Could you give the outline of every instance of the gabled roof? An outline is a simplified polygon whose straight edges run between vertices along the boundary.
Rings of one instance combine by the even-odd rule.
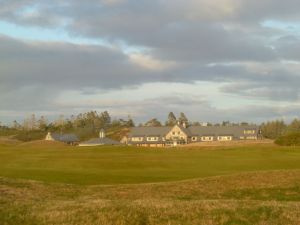
[[[257,126],[252,126],[248,125],[250,126],[191,126],[187,128],[192,136],[211,136],[212,134],[217,135],[230,135],[235,136],[244,135],[244,130],[255,130],[257,133],[259,129]]]
[[[129,137],[133,137],[150,136],[164,136],[173,128],[171,127],[134,127],[130,130]]]
[[[62,142],[78,142],[79,140],[79,138],[74,134],[65,134],[61,136],[60,139]]]
[[[187,128],[179,124],[178,124],[174,126],[178,126],[187,136],[191,136],[191,130],[190,132],[189,128]]]
[[[57,133],[50,133],[51,136],[54,140],[59,141],[60,141],[60,139],[61,135]]]
[[[181,125],[176,125],[172,127],[133,127],[130,132],[128,136],[129,138],[134,137],[146,137],[144,136],[150,137],[152,136],[163,137],[169,132],[173,129],[173,127],[177,126],[184,132],[189,136],[223,136],[221,135],[228,136],[233,136],[237,137],[242,135],[247,136],[247,134],[244,134],[244,130],[255,130],[257,135],[259,128],[259,127],[255,125],[239,126],[191,126],[187,128],[186,128]]]
[[[51,137],[56,141],[67,142],[79,142],[79,138],[74,134],[63,134],[55,133],[51,133]]]
[[[94,138],[84,142],[80,143],[81,146],[87,146],[91,145],[89,146],[102,145],[120,145],[121,143],[119,142],[106,137],[102,138]]]

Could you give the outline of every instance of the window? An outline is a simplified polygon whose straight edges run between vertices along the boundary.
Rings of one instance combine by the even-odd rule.
[[[218,136],[218,140],[221,141],[231,141],[232,140],[232,136]]]
[[[178,135],[180,135],[180,131],[178,131]]]
[[[244,134],[248,134],[251,135],[255,134],[256,131],[254,130],[244,130]]]
[[[158,137],[147,137],[147,141],[158,141]]]
[[[195,135],[193,138],[192,136],[192,141],[197,141],[197,137]]]
[[[174,135],[177,133],[173,132],[171,133]]]
[[[201,141],[213,141],[213,136],[202,136],[201,139]]]
[[[130,139],[134,142],[139,142],[143,141],[143,137],[133,137]]]

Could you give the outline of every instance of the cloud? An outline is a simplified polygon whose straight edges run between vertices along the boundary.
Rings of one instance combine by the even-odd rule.
[[[238,96],[249,96],[255,98],[260,98],[282,100],[294,100],[298,98],[300,77],[283,66],[259,63],[216,64],[212,65],[200,64],[192,62],[176,64],[168,61],[162,61],[139,54],[127,55],[118,49],[98,46],[91,46],[60,43],[30,42],[24,42],[4,37],[0,37],[0,72],[1,76],[0,91],[0,103],[6,110],[28,108],[35,108],[46,109],[50,107],[49,100],[54,99],[66,90],[77,90],[88,95],[95,90],[111,91],[121,89],[133,88],[146,83],[155,82],[184,83],[193,83],[197,81],[209,81],[225,85],[220,90],[227,93],[232,93]],[[170,103],[172,99],[161,99]]]
[[[299,30],[281,29],[277,21],[284,25],[287,21],[299,24],[300,20],[299,12],[300,8],[298,1],[294,0],[281,1],[277,0],[254,1],[244,0],[191,0],[181,1],[155,0],[151,1],[141,0],[92,0],[88,1],[70,0],[47,0],[43,1],[31,0],[1,0],[0,5],[0,20],[23,27],[39,27],[42,33],[45,28],[54,35],[62,31],[70,38],[85,38],[94,40],[101,44],[73,44],[61,42],[44,42],[19,40],[0,35],[0,104],[6,111],[23,110],[52,110],[58,107],[53,99],[62,98],[59,107],[67,109],[68,99],[61,96],[67,91],[77,91],[86,96],[92,96],[96,92],[116,92],[121,89],[131,90],[150,83],[165,83],[194,84],[200,81],[207,81],[219,86],[218,93],[210,93],[217,96],[230,95],[238,102],[249,99],[255,102],[254,106],[262,109],[261,114],[271,116],[280,115],[274,108],[267,106],[277,102],[287,104],[297,102],[300,97],[300,79]],[[164,109],[164,111],[179,110],[182,105],[189,104],[191,116],[196,111],[206,118],[212,115],[216,118],[232,118],[226,110],[221,110],[208,101],[194,102],[188,90],[181,97],[163,94],[159,99],[145,97],[143,101],[134,96],[132,100],[125,101],[128,107],[115,98],[109,100],[118,104],[110,107],[115,110],[119,104],[125,112],[138,111],[140,116],[144,113],[161,116],[157,109]],[[247,111],[252,109],[229,109],[248,117]],[[76,102],[79,108],[93,105]],[[272,26],[264,25],[266,21],[272,22]],[[291,115],[290,111],[278,111]],[[163,90],[153,90],[158,93]],[[200,105],[199,109],[193,105]],[[263,106],[258,104],[264,102]]]
[[[175,62],[167,61],[160,61],[156,59],[149,55],[145,55],[140,53],[133,53],[128,55],[131,62],[144,68],[156,71],[159,71],[174,67],[176,66],[176,64]]]
[[[261,38],[251,36],[239,29],[229,31],[225,29],[226,21],[231,20],[240,13],[244,13],[245,6],[256,9],[254,4],[250,4],[246,1],[226,0],[218,0],[213,2],[205,0],[200,1],[190,0],[184,2],[180,1],[164,1],[160,0],[148,1],[92,1],[88,2],[76,1],[65,1],[62,3],[59,1],[29,1],[17,4],[13,1],[9,4],[7,1],[5,6],[13,9],[4,11],[2,17],[12,22],[45,27],[61,26],[72,35],[83,36],[104,39],[111,42],[123,41],[130,46],[143,46],[152,49],[155,57],[161,57],[168,60],[228,61],[233,60],[271,60],[277,57],[273,51],[265,44]],[[29,7],[35,7],[37,16],[24,18],[19,12]],[[261,7],[268,7],[271,3],[265,5],[257,4]]]

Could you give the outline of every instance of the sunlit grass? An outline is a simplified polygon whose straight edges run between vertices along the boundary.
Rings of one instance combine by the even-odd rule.
[[[73,147],[57,144],[34,144],[4,145],[0,147],[0,202],[0,225],[63,225],[67,224],[86,225],[159,225],[230,224],[251,225],[255,224],[274,225],[288,224],[295,225],[299,224],[300,218],[300,148],[277,147],[273,145],[240,146],[228,147],[204,147],[169,149],[156,149],[125,147],[106,147],[84,148]]]
[[[237,173],[252,171],[269,170],[300,169],[300,148],[293,148],[275,147],[274,145],[225,147],[207,147],[156,149],[128,147],[99,147],[87,148],[73,147],[62,145],[44,145],[40,144],[32,145],[22,145],[0,147],[0,176],[15,178],[29,179],[49,182],[79,184],[107,184],[142,183],[172,181],[203,177]]]

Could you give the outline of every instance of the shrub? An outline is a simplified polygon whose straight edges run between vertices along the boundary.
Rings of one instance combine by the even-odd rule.
[[[275,140],[275,143],[282,146],[300,146],[300,132],[296,132],[298,133],[291,133],[280,137]]]
[[[21,131],[14,137],[18,140],[26,142],[31,141],[44,139],[46,135],[46,132],[45,131],[41,131],[37,130],[35,131]]]

